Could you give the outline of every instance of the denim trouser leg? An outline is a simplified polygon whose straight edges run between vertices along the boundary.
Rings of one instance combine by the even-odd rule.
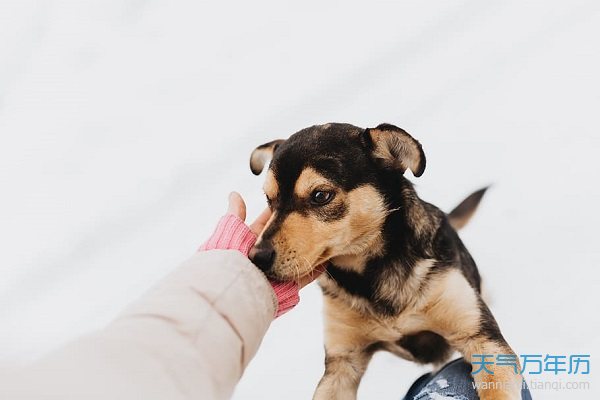
[[[439,400],[449,398],[463,400],[475,400],[479,399],[473,384],[474,381],[471,374],[471,365],[465,362],[464,359],[460,358],[445,365],[444,367],[434,374],[429,373],[422,376],[416,381],[413,384],[404,398],[404,400]],[[532,400],[531,395],[528,389],[525,385],[521,392],[522,400]]]

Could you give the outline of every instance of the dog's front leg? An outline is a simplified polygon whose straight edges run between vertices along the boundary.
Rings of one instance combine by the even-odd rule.
[[[368,354],[368,352],[359,350],[358,351],[336,352],[326,349],[325,366],[325,372],[318,385],[313,398],[315,400],[331,400],[335,399],[340,400],[351,400],[355,399],[360,381],[365,371],[372,354]]]
[[[430,323],[429,329],[441,335],[456,349],[461,352],[467,361],[473,365],[473,377],[479,397],[483,400],[521,400],[521,390],[522,380],[518,358],[503,337],[497,324],[490,311],[479,295],[468,283],[462,274],[455,270],[451,270],[432,286],[428,302],[423,311]]]
[[[519,359],[502,335],[495,319],[481,298],[478,299],[481,316],[478,332],[465,340],[459,340],[455,342],[457,349],[463,354],[465,358],[473,367],[473,376],[478,394],[482,400],[520,400],[523,381]]]
[[[313,398],[315,400],[351,400],[355,399],[359,384],[374,351],[369,347],[370,341],[364,334],[366,328],[362,316],[341,303],[337,299],[333,299],[326,295],[324,299],[325,323],[325,372],[318,385]]]
[[[506,342],[501,337],[494,339],[485,338],[470,340],[463,344],[462,348],[459,349],[467,361],[473,365],[473,378],[475,382],[475,387],[481,400],[520,400],[523,381],[519,372],[520,368],[518,358]],[[486,361],[493,361],[496,356],[500,355],[506,359],[514,360],[514,369],[509,365],[499,365],[495,363],[485,366],[485,371],[482,367],[482,364],[486,359],[485,355],[492,356]]]

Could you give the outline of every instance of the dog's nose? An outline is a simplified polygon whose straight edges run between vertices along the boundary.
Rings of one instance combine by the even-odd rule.
[[[259,246],[254,247],[250,250],[249,255],[250,260],[264,272],[270,271],[275,257],[275,253],[274,249],[270,246]]]

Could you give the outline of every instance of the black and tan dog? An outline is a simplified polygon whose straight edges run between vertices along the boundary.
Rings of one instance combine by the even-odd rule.
[[[470,362],[476,354],[514,354],[502,335],[496,322],[480,295],[480,278],[475,263],[454,230],[465,224],[476,207],[484,191],[474,193],[449,215],[419,198],[412,185],[403,175],[408,168],[418,178],[425,170],[425,157],[420,143],[400,128],[387,124],[370,129],[335,123],[303,129],[286,140],[277,140],[258,147],[252,154],[250,163],[253,174],[260,174],[268,160],[272,158],[263,189],[273,213],[263,233],[249,256],[270,277],[282,280],[298,279],[310,273],[320,264],[328,262],[327,272],[318,279],[324,294],[325,320],[325,372],[315,392],[314,399],[353,399],[368,363],[375,351],[386,350],[410,360],[440,365],[456,349]],[[494,374],[483,372],[474,375],[481,399],[520,399],[521,377],[510,367],[489,365]]]

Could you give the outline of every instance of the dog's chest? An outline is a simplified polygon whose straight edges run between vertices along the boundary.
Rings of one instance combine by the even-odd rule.
[[[363,297],[351,294],[339,287],[331,278],[325,277],[320,277],[319,283],[323,290],[326,302],[335,309],[335,312],[326,317],[334,320],[341,319],[346,319],[351,320],[365,332],[367,332],[371,340],[376,341],[387,341],[394,342],[409,334],[425,329],[426,325],[426,319],[419,313],[414,304],[410,303],[401,311],[396,315],[389,315],[387,316],[379,314],[373,306],[372,301]]]
[[[412,265],[411,269],[407,271],[392,265],[386,268],[383,266],[376,276],[363,276],[363,274],[337,267],[331,273],[323,274],[318,280],[325,296],[337,299],[347,307],[364,315],[379,319],[398,321],[395,325],[402,326],[407,318],[411,318],[419,304],[423,299],[423,293],[422,289],[428,273],[435,261],[431,259],[422,259]]]

